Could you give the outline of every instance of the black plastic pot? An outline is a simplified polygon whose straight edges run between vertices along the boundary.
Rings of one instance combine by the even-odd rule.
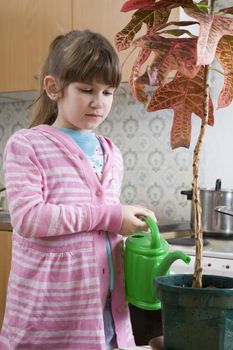
[[[191,288],[193,275],[183,275],[174,275],[159,277],[155,280],[157,294],[161,301],[162,305],[163,332],[164,338],[164,350],[233,350],[233,278],[228,277],[203,275],[203,288]]]

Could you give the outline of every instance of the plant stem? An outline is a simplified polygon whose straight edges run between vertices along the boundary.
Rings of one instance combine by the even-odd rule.
[[[203,242],[202,219],[202,211],[200,193],[199,176],[200,156],[202,144],[205,133],[206,125],[208,124],[209,108],[209,69],[208,65],[204,67],[204,116],[202,119],[200,131],[196,145],[194,150],[193,161],[193,181],[192,185],[193,193],[194,222],[195,236],[195,243],[196,248],[194,273],[193,280],[193,287],[198,288],[202,288],[202,277],[203,267],[202,269],[203,261]]]
[[[202,212],[200,192],[199,176],[200,156],[201,148],[203,140],[205,133],[206,125],[208,124],[209,112],[209,67],[207,64],[204,68],[204,78],[203,82],[204,90],[204,117],[203,115],[200,131],[197,142],[195,146],[193,158],[193,181],[192,185],[193,195],[194,220],[195,242],[195,247],[196,251],[195,256],[195,262],[193,280],[192,286],[195,288],[202,288],[203,259],[203,241],[202,218]],[[210,12],[212,15],[214,8],[214,0],[210,0]]]

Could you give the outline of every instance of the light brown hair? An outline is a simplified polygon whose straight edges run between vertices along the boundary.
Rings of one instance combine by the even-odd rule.
[[[59,36],[53,40],[49,48],[49,52],[41,71],[39,78],[40,85],[37,98],[33,104],[34,109],[30,126],[31,127],[41,124],[45,124],[52,125],[55,121],[57,117],[57,102],[52,100],[48,97],[44,88],[44,80],[45,76],[50,75],[54,76],[59,83],[59,92],[62,93],[65,87],[74,82],[83,82],[90,83],[94,80],[107,85],[117,88],[121,80],[121,71],[118,57],[116,51],[107,39],[100,34],[92,32],[88,30],[81,31],[75,30]]]

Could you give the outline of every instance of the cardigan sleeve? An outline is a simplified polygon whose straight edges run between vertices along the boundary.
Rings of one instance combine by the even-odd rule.
[[[34,149],[23,133],[18,132],[11,136],[7,143],[4,153],[4,172],[8,203],[12,226],[17,233],[26,237],[42,237],[69,234],[78,232],[102,230],[113,232],[119,232],[122,224],[122,204],[105,205],[77,204],[57,204],[46,202],[44,198],[43,187],[43,169],[39,163]]]

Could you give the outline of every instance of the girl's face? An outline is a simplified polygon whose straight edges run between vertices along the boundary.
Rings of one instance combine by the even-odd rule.
[[[58,115],[54,126],[80,130],[91,131],[97,128],[106,118],[110,111],[112,105],[115,88],[93,81],[95,82],[89,83],[74,82],[68,85],[64,90],[63,94],[58,100]]]

